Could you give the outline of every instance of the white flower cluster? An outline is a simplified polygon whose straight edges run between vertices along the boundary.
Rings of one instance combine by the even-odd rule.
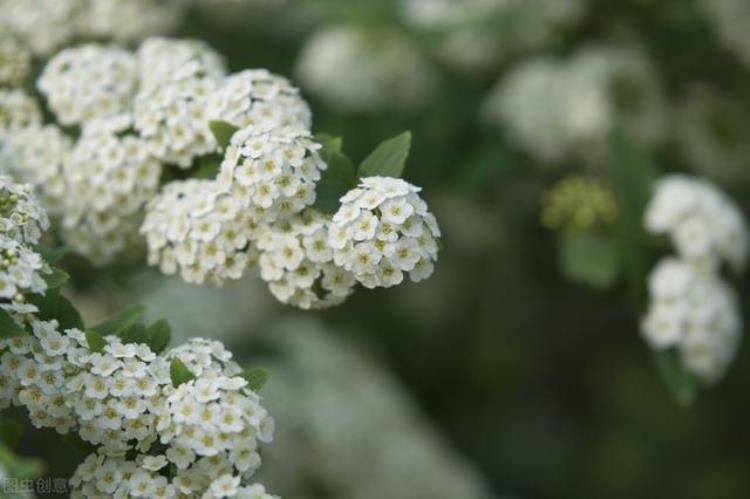
[[[312,210],[308,210],[287,220],[283,220],[263,227],[258,238],[257,246],[260,251],[259,265],[261,278],[269,284],[269,289],[278,300],[304,309],[314,309],[327,308],[342,303],[351,292],[356,282],[353,274],[341,267],[334,264],[334,251],[329,244],[329,232],[332,224],[318,213]]]
[[[39,55],[47,55],[64,45],[77,40],[110,38],[119,42],[128,42],[135,41],[170,30],[180,18],[188,1],[182,0],[0,0],[0,10],[3,14],[0,20],[0,31],[8,33],[17,38],[20,43]]]
[[[746,65],[750,65],[750,32],[747,27],[750,22],[750,4],[742,0],[701,0],[700,4],[707,15],[708,19],[717,35],[725,47],[735,53],[739,60]]]
[[[32,193],[33,187],[29,184],[16,184],[8,177],[0,175],[0,232],[3,238],[9,238],[25,244],[37,244],[43,232],[49,228],[49,220],[46,213]]]
[[[89,122],[64,165],[63,171],[66,185],[61,234],[67,245],[80,254],[85,255],[96,264],[104,264],[111,261],[132,242],[137,241],[143,206],[156,194],[162,166],[150,153],[144,141],[137,136],[126,134],[131,122],[129,115]]]
[[[49,221],[46,214],[32,193],[32,186],[16,184],[8,177],[0,175],[0,307],[8,311],[24,314],[35,311],[34,307],[25,303],[25,293],[43,293],[47,287],[43,275],[49,272],[49,268],[38,253],[33,251],[30,246],[37,243],[43,231],[49,227]]]
[[[141,92],[148,93],[169,82],[177,82],[182,80],[206,76],[212,79],[218,80],[224,77],[226,70],[222,57],[207,44],[198,40],[185,40],[156,37],[143,41],[137,52]]]
[[[405,272],[409,273],[411,280],[417,282],[427,278],[433,273],[438,250],[438,240],[441,234],[435,218],[418,194],[421,189],[401,179],[385,177],[368,177],[362,179],[359,187],[350,191],[341,199],[342,205],[334,216],[328,242],[334,251],[334,263],[353,273],[358,282],[369,288],[394,286],[401,283]]]
[[[28,127],[13,131],[0,141],[0,170],[10,175],[17,180],[30,183],[35,187],[44,206],[50,216],[59,216],[63,210],[63,203],[66,198],[66,184],[63,172],[63,164],[66,162],[72,148],[72,141],[55,125],[40,126],[36,123]]]
[[[50,108],[56,115],[59,122],[64,125],[80,124],[94,119],[110,117],[121,113],[129,109],[137,87],[137,65],[135,56],[123,49],[112,46],[90,44],[61,51],[46,64],[37,84],[38,88],[46,97]]]
[[[16,40],[12,37],[2,35],[2,26],[0,26],[0,86],[6,86],[13,87],[20,86],[28,76],[31,70],[31,55],[29,51]]]
[[[654,145],[663,140],[666,130],[667,109],[658,79],[652,67],[640,52],[623,48],[590,47],[580,51],[569,60],[561,60],[544,57],[530,60],[513,70],[509,76],[501,81],[487,99],[483,111],[486,119],[507,129],[512,138],[523,148],[542,162],[555,162],[572,157],[599,157],[606,145],[609,134],[619,126],[627,134],[636,138],[642,143]]]
[[[728,263],[735,272],[743,270],[746,264],[750,238],[743,217],[735,205],[714,186],[702,180],[683,175],[670,175],[660,181],[645,215],[646,230],[656,234],[669,234],[679,256],[664,258],[652,272],[649,281],[651,303],[642,325],[643,335],[654,349],[677,348],[682,362],[686,369],[705,383],[714,383],[721,378],[735,356],[741,335],[742,321],[735,292],[721,278],[721,263]]]
[[[299,90],[285,78],[275,75],[264,69],[247,70],[231,75],[224,80],[211,98],[209,104],[211,111],[211,119],[227,122],[239,128],[253,125],[261,129],[271,126],[291,127],[309,131],[312,124],[312,115],[309,107],[299,94]]]
[[[97,446],[97,451],[80,466],[72,480],[76,497],[119,497],[116,492],[134,497],[172,497],[176,494],[186,497],[256,497],[249,493],[266,494],[259,485],[241,486],[261,466],[257,441],[271,442],[275,423],[240,374],[241,370],[220,342],[196,338],[157,357],[146,344],[124,343],[116,336],[106,336],[104,347],[92,353],[85,333],[77,329],[60,330],[57,321],[34,321],[32,335],[0,341],[0,408],[12,404],[26,407],[33,425],[40,428],[54,427],[60,433],[77,432],[82,439]],[[170,362],[178,357],[197,378],[174,388],[170,375]],[[159,477],[158,471],[168,465],[176,470],[169,480]],[[163,455],[150,455],[156,447],[162,449]],[[123,457],[136,452],[132,460]]]
[[[369,112],[387,109],[393,110],[418,108],[430,98],[436,85],[434,71],[426,59],[410,41],[395,34],[386,34],[348,27],[333,27],[316,32],[305,44],[297,64],[297,74],[303,88],[318,96],[331,106],[343,111],[358,112]]]
[[[737,272],[743,270],[746,264],[750,247],[750,236],[742,214],[732,200],[707,181],[685,175],[673,174],[660,180],[645,215],[645,227],[651,233],[669,235],[680,257],[713,266],[726,262]]]
[[[37,102],[31,97],[23,91],[18,89],[10,90],[0,89],[0,147],[5,139],[4,135],[27,127],[39,125],[42,119],[41,111]]]
[[[198,60],[193,60],[189,63],[177,68],[170,78],[157,84],[153,89],[143,88],[136,97],[134,107],[134,125],[141,137],[149,143],[158,159],[166,163],[171,163],[183,168],[189,168],[196,157],[217,151],[218,146],[209,128],[208,109],[209,98],[219,85],[219,80],[207,75],[206,69],[200,65]],[[193,68],[193,63],[199,63],[194,75],[178,78],[182,68]],[[170,69],[153,67],[155,74],[169,73]]]
[[[166,499],[177,497],[188,499],[218,499],[225,498],[248,499],[279,499],[268,493],[260,483],[242,487],[241,479],[230,474],[216,475],[217,471],[221,470],[221,465],[217,459],[205,458],[189,470],[179,470],[175,477],[169,478],[162,473],[169,463],[165,455],[137,455],[134,460],[119,456],[110,456],[95,453],[90,455],[79,465],[70,481],[73,488],[70,495],[72,499],[114,497],[142,497],[152,499]]]
[[[217,182],[223,189],[234,192],[236,197],[247,207],[254,207],[264,212],[263,216],[265,221],[272,221],[281,218],[285,218],[300,212],[315,201],[315,185],[327,167],[318,153],[321,146],[315,142],[308,131],[296,128],[250,126],[235,132],[225,152]]]
[[[700,268],[692,262],[676,258],[665,258],[654,269],[649,279],[651,303],[642,325],[643,335],[653,348],[661,350],[673,347],[677,348],[681,361],[688,371],[706,383],[713,383],[722,378],[736,354],[741,337],[742,325],[738,301],[735,293],[713,270]]]
[[[462,69],[475,70],[496,66],[503,57],[520,51],[539,48],[551,43],[560,31],[581,19],[585,12],[586,2],[582,0],[399,0],[398,5],[400,15],[407,25],[431,35],[431,46],[442,59]]]
[[[680,105],[678,119],[676,119],[677,141],[679,145],[682,159],[692,170],[728,185],[735,182],[743,182],[750,178],[750,144],[746,139],[750,134],[750,113],[743,103],[714,91],[710,87],[697,85],[690,88]]]
[[[149,250],[149,264],[159,265],[163,273],[172,274],[179,270],[183,279],[188,282],[200,283],[207,281],[218,285],[227,280],[236,280],[242,277],[247,268],[252,267],[256,259],[254,249],[249,243],[257,229],[254,212],[241,206],[234,197],[220,190],[214,181],[190,179],[190,180],[172,182],[165,186],[161,193],[148,203],[146,217],[140,231],[146,238]]]

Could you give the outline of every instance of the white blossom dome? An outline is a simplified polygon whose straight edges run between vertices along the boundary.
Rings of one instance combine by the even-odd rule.
[[[218,151],[218,145],[209,127],[208,106],[209,97],[218,85],[216,80],[205,78],[187,78],[163,84],[151,92],[142,91],[136,97],[134,107],[134,125],[139,134],[148,144],[158,159],[167,164],[173,164],[184,169],[191,168],[194,158]]]
[[[142,218],[142,210],[150,199],[156,195],[162,168],[160,163],[154,158],[145,142],[137,136],[126,133],[130,125],[130,116],[123,116],[92,122],[85,128],[81,137],[65,163],[63,171],[67,192],[65,196],[62,225],[62,235],[67,245],[96,264],[105,264],[110,262],[132,242],[138,240],[138,231]]]
[[[0,307],[8,310],[20,312],[33,311],[24,305],[24,295],[28,293],[43,293],[47,287],[43,275],[49,273],[49,268],[40,255],[32,250],[27,246],[9,237],[1,236],[0,241]]]
[[[264,227],[260,230],[257,245],[261,252],[259,257],[260,277],[267,282],[272,293],[279,301],[304,309],[321,309],[341,304],[351,292],[356,282],[353,274],[333,263],[334,253],[328,242],[331,223],[314,210],[308,210],[287,220],[283,220]]]
[[[173,39],[157,37],[145,40],[139,48],[137,53],[141,91],[148,93],[165,84],[186,79],[206,77],[217,80],[223,78],[226,73],[224,61],[221,55],[204,42],[196,40]]]
[[[735,203],[711,183],[701,179],[685,175],[673,174],[661,178],[645,213],[645,227],[651,233],[669,235],[681,258],[700,261],[708,264],[729,263],[735,271],[741,271],[745,266],[747,261],[750,239],[744,218]]]
[[[308,132],[300,129],[279,127],[269,129],[256,126],[250,126],[236,131],[225,152],[217,182],[223,189],[230,191],[244,207],[253,207],[262,212],[262,220],[269,222],[299,213],[315,201],[315,186],[327,166],[317,152],[321,147]]]
[[[299,90],[285,78],[271,73],[264,69],[255,69],[240,72],[229,76],[220,85],[210,99],[211,119],[225,121],[239,128],[253,125],[263,128],[276,126],[300,128],[308,131],[312,123],[312,115],[309,107],[300,95]]]
[[[41,55],[47,55],[74,38],[76,34],[76,20],[81,11],[85,7],[84,0],[0,0],[0,12],[4,13],[0,21],[0,30],[7,31],[15,36],[36,54]]]
[[[653,146],[658,144],[665,138],[668,111],[659,81],[654,69],[642,53],[634,49],[611,47],[585,47],[568,60],[545,57],[529,60],[516,68],[491,91],[481,112],[489,122],[505,128],[513,140],[540,161],[551,163],[570,158],[599,158],[606,149],[610,134],[619,126],[625,134],[644,144]]]
[[[435,74],[429,63],[409,40],[395,34],[386,34],[347,27],[334,27],[320,30],[307,40],[297,63],[296,73],[303,88],[323,100],[329,105],[342,111],[359,112],[370,112],[384,109],[397,110],[404,108],[418,108],[430,98],[435,86]]]
[[[163,273],[173,274],[179,271],[185,281],[195,283],[210,282],[219,285],[225,281],[240,279],[248,269],[254,266],[257,256],[251,242],[257,229],[256,217],[252,210],[241,206],[234,197],[223,192],[214,181],[190,179],[168,183],[159,195],[150,201],[146,209],[146,216],[140,231],[145,236],[149,252],[148,259],[150,265],[158,265]]]
[[[165,476],[163,470],[169,464],[165,455],[138,454],[131,458],[124,456],[110,456],[100,453],[93,453],[88,456],[76,469],[70,481],[72,488],[70,498],[133,497],[164,498],[177,497],[188,499],[213,499],[226,498],[249,499],[278,499],[277,496],[269,495],[261,484],[241,485],[241,477],[222,473],[226,468],[226,462],[213,457],[199,459],[190,469],[177,469],[173,476]]]
[[[120,47],[90,44],[63,50],[56,55],[46,64],[37,84],[39,89],[45,96],[49,106],[61,124],[66,125],[80,124],[94,119],[114,116],[129,109],[137,89],[138,80],[136,59],[134,55]]]
[[[341,206],[334,216],[328,242],[334,251],[334,263],[352,272],[360,283],[369,288],[393,286],[402,283],[404,272],[408,272],[412,281],[417,282],[427,278],[433,273],[438,251],[438,243],[441,233],[434,216],[428,209],[427,205],[418,195],[421,189],[401,179],[378,176],[362,178],[358,187],[350,191],[341,198]]]
[[[28,49],[19,43],[15,38],[8,36],[0,35],[0,86],[7,86],[14,87],[22,85],[25,79],[29,76],[31,69],[31,54]]]
[[[62,212],[62,205],[67,191],[62,170],[63,165],[72,149],[72,140],[55,125],[47,125],[43,127],[32,126],[13,132],[0,141],[0,170],[16,179],[33,185],[43,205],[50,216],[59,216]]]
[[[25,128],[40,125],[42,120],[41,110],[36,100],[20,89],[14,89],[10,90],[0,89],[0,145],[7,139],[6,134]]]
[[[643,335],[653,348],[661,350],[674,347],[678,350],[682,362],[687,370],[706,383],[714,383],[722,377],[734,358],[739,344],[742,328],[742,321],[735,292],[710,269],[703,269],[692,262],[676,258],[665,258],[655,268],[649,278],[649,288],[652,302],[642,324]]]
[[[38,242],[43,232],[49,228],[49,220],[46,212],[34,195],[32,184],[17,184],[9,177],[0,174],[0,237],[13,239],[18,242],[33,245]]]

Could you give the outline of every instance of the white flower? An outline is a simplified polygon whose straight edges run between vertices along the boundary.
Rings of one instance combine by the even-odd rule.
[[[736,354],[742,329],[742,324],[736,295],[712,269],[701,268],[692,262],[675,258],[666,258],[657,265],[649,279],[649,288],[651,295],[651,303],[642,325],[643,335],[653,348],[661,350],[672,347],[676,347],[686,369],[706,383],[714,383],[722,377]]]
[[[606,149],[609,135],[618,124],[625,133],[648,145],[655,145],[663,140],[666,130],[667,111],[658,79],[653,68],[643,54],[632,49],[609,47],[586,47],[567,60],[544,57],[529,60],[515,69],[497,85],[486,100],[483,113],[488,121],[505,127],[516,142],[539,160],[552,163],[571,157],[582,158],[598,158]]]
[[[285,127],[277,127],[265,129],[251,125],[238,131],[234,134],[226,151],[217,182],[224,189],[231,193],[243,207],[252,207],[262,214],[262,221],[270,223],[278,219],[287,218],[302,211],[315,201],[315,185],[321,176],[321,171],[327,167],[317,152],[321,146],[313,140],[309,133],[301,129]]]
[[[89,123],[64,165],[63,171],[67,193],[64,200],[62,236],[68,246],[78,253],[87,257],[96,264],[109,263],[121,252],[136,240],[144,206],[156,194],[162,167],[149,150],[146,143],[137,136],[124,134],[130,122],[128,115],[102,120],[93,121]]]
[[[287,220],[282,220],[264,227],[260,232],[257,243],[260,253],[259,261],[261,278],[269,283],[269,288],[276,298],[282,302],[306,309],[319,309],[341,304],[351,292],[355,283],[354,274],[334,264],[332,248],[328,245],[329,231],[332,223],[313,210],[308,210]]]
[[[188,79],[206,77],[217,80],[223,78],[226,73],[224,62],[221,56],[206,43],[198,40],[189,40],[173,39],[156,37],[145,40],[138,49],[138,58],[140,87],[142,92],[150,92],[164,85],[178,81]]]
[[[0,10],[3,14],[0,20],[0,30],[11,33],[35,53],[41,55],[48,54],[60,46],[72,40],[76,32],[76,17],[85,6],[84,0],[26,0],[20,2],[16,0],[0,0]]]
[[[137,65],[135,56],[119,47],[90,44],[61,51],[47,63],[37,83],[39,90],[46,96],[49,107],[55,114],[59,122],[64,125],[80,124],[93,119],[115,116],[129,109],[137,87]]]
[[[149,202],[145,219],[140,231],[145,235],[149,250],[149,264],[160,266],[163,272],[169,274],[179,271],[185,281],[201,283],[207,281],[221,285],[224,281],[240,279],[248,269],[254,265],[256,258],[255,249],[250,242],[255,236],[258,215],[243,206],[232,196],[223,192],[215,182],[204,180],[175,181],[165,186],[161,194]]]
[[[312,117],[309,107],[299,94],[299,90],[285,78],[275,75],[264,69],[243,71],[229,76],[220,85],[211,97],[209,104],[211,119],[227,122],[239,128],[253,125],[260,129],[268,129],[278,126],[299,128],[305,130],[310,130]]]
[[[368,288],[394,286],[402,281],[404,272],[408,272],[413,281],[421,280],[429,276],[437,259],[438,241],[441,235],[435,217],[429,211],[426,204],[417,194],[421,189],[403,180],[385,177],[368,177],[361,180],[359,187],[342,198],[342,205],[333,218],[328,242],[334,250],[334,263],[353,273],[356,279]]]
[[[425,103],[433,93],[435,85],[435,74],[429,63],[409,40],[393,33],[371,32],[359,28],[347,27],[334,27],[320,30],[307,40],[297,63],[296,73],[303,88],[325,100],[330,105],[344,111],[373,111],[383,109],[417,108]]]
[[[33,193],[33,187],[29,184],[16,184],[8,176],[0,175],[0,235],[14,240],[20,243],[32,245],[38,242],[43,232],[49,228],[49,220],[45,211]]]
[[[744,218],[734,202],[713,185],[699,178],[676,174],[666,176],[660,180],[646,211],[644,223],[648,231],[655,234],[669,234],[681,258],[701,261],[710,265],[726,262],[736,271],[742,270],[746,265],[750,240]]]
[[[0,36],[0,86],[8,86],[12,87],[21,86],[30,73],[31,67],[31,55],[28,49],[24,47],[16,40],[12,36]]]
[[[210,485],[209,491],[217,498],[233,497],[236,493],[240,484],[240,477],[227,474],[219,477]]]
[[[0,141],[0,170],[12,176],[19,181],[30,183],[35,187],[44,206],[51,216],[61,215],[62,204],[66,194],[66,186],[63,179],[62,165],[66,161],[72,147],[71,140],[57,127],[53,125],[48,125],[43,127],[32,126],[10,133]]]
[[[36,100],[31,97],[21,89],[0,89],[0,136],[29,127],[40,125],[42,120],[41,110]],[[2,137],[0,141],[0,147],[6,138]],[[3,68],[0,63],[0,70]]]

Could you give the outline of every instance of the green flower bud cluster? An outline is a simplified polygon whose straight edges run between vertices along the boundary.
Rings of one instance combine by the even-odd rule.
[[[597,179],[584,176],[570,176],[558,182],[543,195],[541,219],[544,226],[552,230],[575,231],[585,231],[612,224],[618,218],[618,208],[612,192]]]

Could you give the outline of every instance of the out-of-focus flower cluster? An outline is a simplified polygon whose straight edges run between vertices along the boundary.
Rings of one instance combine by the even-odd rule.
[[[723,279],[720,266],[727,263],[736,274],[746,267],[750,239],[745,222],[739,210],[729,198],[707,181],[683,175],[670,175],[660,180],[645,216],[645,228],[653,234],[665,234],[670,236],[679,257],[666,257],[654,269],[649,280],[651,302],[642,327],[644,337],[656,349],[676,348],[686,369],[704,382],[713,383],[721,378],[735,356],[741,335],[742,321],[735,291]]]
[[[649,61],[638,51],[632,49],[599,47],[587,47],[574,54],[570,59],[556,59],[545,56],[523,62],[502,80],[486,100],[484,114],[488,120],[505,128],[511,137],[531,155],[542,162],[554,162],[572,158],[587,159],[592,157],[598,160],[606,149],[610,134],[618,127],[626,134],[648,145],[657,145],[665,138],[667,112],[659,81]]]
[[[265,467],[259,472],[259,480],[288,497],[305,496],[314,484],[327,491],[329,496],[356,499],[378,499],[384,497],[423,499],[442,497],[457,499],[484,499],[492,496],[475,469],[448,445],[421,415],[396,381],[368,353],[362,344],[355,346],[346,340],[350,335],[333,334],[320,323],[308,317],[282,320],[271,327],[269,338],[274,346],[274,355],[263,360],[274,373],[267,387],[266,404],[277,417],[278,427],[273,445],[264,450]],[[387,434],[371,431],[372,426],[388,429]],[[334,458],[341,455],[350,456],[345,460]],[[355,397],[357,404],[348,403]],[[408,492],[403,488],[408,481]]]
[[[21,45],[41,56],[48,55],[63,46],[76,40],[108,38],[121,42],[137,41],[152,35],[168,31],[182,18],[182,12],[187,4],[186,0],[35,0],[18,1],[14,0],[0,0],[0,10],[3,14],[0,20],[0,34],[6,34],[18,40]]]

